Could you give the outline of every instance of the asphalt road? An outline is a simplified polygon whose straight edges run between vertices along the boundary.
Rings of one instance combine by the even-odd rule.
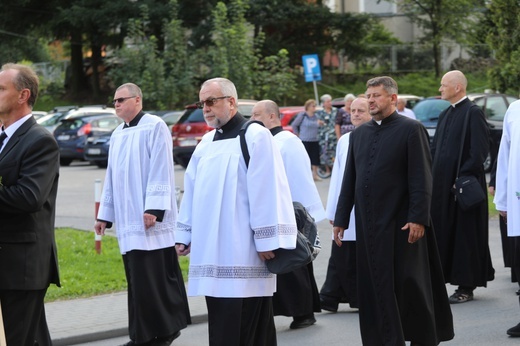
[[[456,335],[454,340],[442,344],[459,346],[478,345],[520,345],[520,338],[511,338],[506,335],[506,330],[520,322],[520,309],[518,303],[518,297],[515,293],[518,288],[517,283],[511,283],[509,269],[503,267],[500,237],[497,219],[490,219],[490,247],[493,263],[496,271],[495,280],[489,283],[487,288],[478,288],[475,292],[475,300],[461,305],[452,305]],[[86,230],[93,230],[95,202],[94,197],[94,183],[96,179],[104,180],[105,170],[82,163],[73,163],[70,167],[61,167],[57,204],[56,227],[70,227]],[[357,312],[342,304],[337,314],[327,312],[316,314],[317,325],[301,330],[289,330],[291,318],[276,316],[278,344],[285,346],[348,345],[361,345]],[[320,288],[325,278],[327,260],[330,253],[330,227],[326,221],[321,221],[318,226],[323,245],[322,251],[315,262],[315,275]],[[173,345],[193,346],[207,346],[207,323],[201,323],[190,326],[182,331],[181,337],[175,341]],[[128,341],[127,337],[107,339],[81,345],[109,346],[118,345]],[[328,190],[328,180],[316,183],[323,201],[325,204]],[[184,169],[176,164],[175,170],[177,185],[182,187]],[[452,294],[454,287],[447,284],[448,293]]]

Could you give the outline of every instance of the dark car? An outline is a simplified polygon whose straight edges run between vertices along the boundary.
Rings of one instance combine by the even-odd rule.
[[[185,107],[186,109],[184,113],[173,127],[172,129],[173,147],[173,155],[175,162],[186,168],[188,164],[195,147],[200,141],[204,134],[214,129],[208,126],[204,118],[202,109],[197,108],[195,104],[191,104]],[[253,107],[259,101],[251,100],[247,100],[239,99],[237,102],[239,111],[244,117],[249,118],[251,117]]]
[[[516,97],[503,94],[479,93],[473,93],[467,95],[469,99],[482,109],[484,113],[489,126],[490,138],[490,151],[488,157],[484,163],[484,170],[488,173],[497,158],[499,146],[502,134],[503,120],[505,113],[510,104],[516,100]],[[451,104],[447,101],[436,98],[428,98],[418,103],[413,109],[418,120],[422,121],[426,127],[431,138],[433,138],[437,124],[439,114]]]
[[[122,121],[115,114],[108,111],[104,113],[79,113],[71,116],[61,121],[54,131],[54,136],[57,140],[60,152],[60,165],[67,166],[74,160],[84,161],[84,149],[87,139],[93,128],[103,127],[107,128],[111,127],[114,128]]]
[[[90,133],[87,136],[86,143],[84,147],[84,159],[95,164],[100,168],[106,168],[108,163],[108,158],[110,139],[113,132],[123,120],[117,117],[116,118],[112,117],[99,118],[92,121],[91,125],[92,125]]]

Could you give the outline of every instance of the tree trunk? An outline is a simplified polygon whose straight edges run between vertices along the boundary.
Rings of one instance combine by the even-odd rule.
[[[83,61],[82,42],[82,36],[80,31],[72,31],[71,34],[71,58],[70,77],[66,83],[65,88],[73,97],[78,95],[88,88],[86,80]]]

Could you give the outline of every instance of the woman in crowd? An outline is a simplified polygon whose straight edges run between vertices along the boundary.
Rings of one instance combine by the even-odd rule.
[[[304,105],[305,111],[298,114],[292,124],[293,130],[296,135],[300,137],[310,158],[314,181],[318,181],[322,179],[317,176],[317,170],[320,163],[320,149],[318,131],[319,127],[323,125],[323,121],[319,119],[315,113],[316,105],[316,101],[312,99],[308,99]]]

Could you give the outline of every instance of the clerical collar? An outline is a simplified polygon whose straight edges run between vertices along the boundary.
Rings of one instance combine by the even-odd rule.
[[[123,129],[130,127],[133,127],[137,125],[145,113],[142,111],[140,111],[130,122],[128,125],[125,121],[125,123],[123,127]]]
[[[214,141],[224,139],[228,139],[237,137],[241,128],[242,124],[247,121],[241,114],[237,112],[227,123],[220,128],[215,131]]]
[[[453,104],[452,103],[452,107],[456,108],[460,103],[467,99],[467,96],[465,96],[458,101]]]
[[[272,128],[271,127],[270,131],[273,136],[274,136],[279,133],[283,131],[283,127],[281,126],[277,126]]]
[[[375,122],[379,125],[385,124],[393,120],[400,115],[396,112],[398,111],[394,111],[393,113],[381,120],[372,120]]]

